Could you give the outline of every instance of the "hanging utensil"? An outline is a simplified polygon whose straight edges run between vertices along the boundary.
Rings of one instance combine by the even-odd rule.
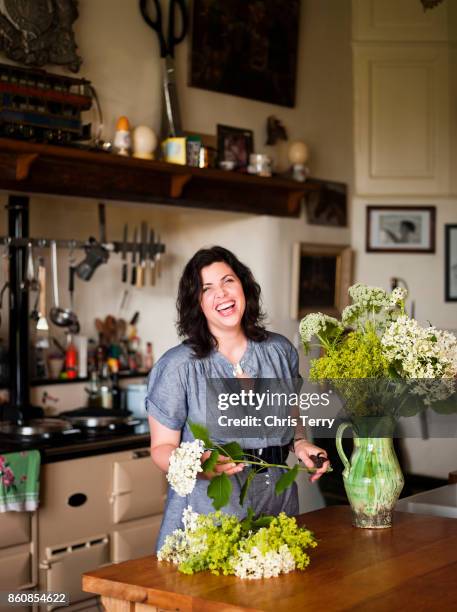
[[[57,245],[54,239],[51,243],[51,269],[53,285],[53,291],[54,305],[50,311],[50,317],[52,322],[59,327],[68,327],[77,323],[77,317],[70,310],[61,308],[59,305],[58,278],[57,257]]]
[[[29,241],[27,247],[27,252],[26,275],[26,280],[24,284],[24,290],[38,292],[39,288],[39,284],[37,278],[35,277],[35,273],[33,255],[33,248],[32,243],[33,242]]]
[[[160,235],[158,233],[157,235],[156,250],[156,254],[155,258],[156,268],[157,278],[161,278],[161,253],[160,249],[161,249],[160,239]]]
[[[131,262],[131,285],[135,286],[137,277],[137,269],[136,260],[138,244],[137,245],[138,235],[138,229],[136,228],[134,229],[133,242]]]
[[[155,285],[156,277],[155,248],[154,235],[154,230],[150,227],[149,234],[149,273],[150,285],[153,286]]]
[[[46,270],[44,261],[44,257],[38,257],[38,277],[39,287],[38,318],[36,327],[37,331],[46,332],[50,329],[46,318]]]
[[[122,272],[121,279],[123,283],[128,283],[128,272],[127,253],[128,231],[128,226],[127,222],[124,226],[121,259],[122,257]]]
[[[146,222],[141,222],[141,233],[140,256],[140,262],[138,267],[136,287],[141,288],[144,286],[145,272],[146,267],[147,247],[148,231]]]
[[[169,5],[168,26],[167,39],[164,33],[160,0],[154,0],[156,19],[152,19],[149,13],[146,0],[140,0],[140,10],[144,20],[157,34],[159,40],[162,69],[163,99],[162,120],[162,127],[161,131],[163,137],[182,135],[182,129],[175,78],[174,53],[175,46],[184,40],[188,27],[188,16],[185,0],[170,0]],[[181,33],[176,37],[175,32],[175,19],[176,7],[181,16]]]

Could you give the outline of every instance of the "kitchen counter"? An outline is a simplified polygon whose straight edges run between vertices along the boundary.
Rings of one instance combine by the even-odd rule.
[[[35,449],[40,451],[43,464],[126,450],[130,450],[148,446],[150,442],[149,429],[147,421],[141,421],[137,426],[117,432],[106,430],[97,434],[93,433],[62,434],[56,437],[47,439],[15,439],[8,436],[0,436],[0,453],[4,453]]]
[[[100,568],[83,574],[83,590],[101,595],[106,610],[120,612],[175,611],[222,612],[237,611],[252,612],[290,612],[308,610],[354,610],[383,612],[396,609],[444,610],[457,609],[457,521],[453,519],[396,512],[392,529],[366,530],[351,527],[350,507],[335,506],[298,516],[298,521],[314,531],[320,545],[311,551],[311,564],[305,572],[298,571],[272,579],[253,581],[242,580],[232,576],[216,576],[206,572],[190,576],[180,574],[172,564],[157,561],[154,555]]]

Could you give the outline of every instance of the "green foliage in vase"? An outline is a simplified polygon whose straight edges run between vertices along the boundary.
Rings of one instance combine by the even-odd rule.
[[[311,360],[310,379],[316,381],[326,379],[355,378],[375,378],[389,376],[389,363],[383,353],[381,342],[373,327],[369,327],[364,331],[354,331],[341,335],[335,343],[327,349],[326,354],[320,358]]]

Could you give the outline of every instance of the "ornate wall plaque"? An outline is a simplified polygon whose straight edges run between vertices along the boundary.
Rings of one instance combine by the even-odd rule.
[[[78,18],[78,0],[3,0],[3,10],[0,10],[0,50],[11,60],[31,66],[41,67],[47,64],[55,64],[67,66],[72,72],[78,72],[83,59],[75,53],[77,48],[71,24]]]

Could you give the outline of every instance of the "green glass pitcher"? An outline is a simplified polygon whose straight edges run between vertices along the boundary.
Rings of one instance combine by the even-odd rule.
[[[392,526],[392,513],[405,482],[394,450],[392,436],[385,437],[375,437],[373,427],[366,427],[366,420],[360,423],[342,422],[338,428],[336,436],[336,447],[339,455],[344,465],[343,480],[347,496],[352,509],[354,526],[362,528],[386,528]],[[344,432],[347,427],[353,428],[353,438],[354,446],[350,462],[342,449],[342,437]],[[384,419],[377,419],[381,427],[378,431],[384,435],[390,424]],[[359,435],[362,433],[371,433],[370,437]]]

